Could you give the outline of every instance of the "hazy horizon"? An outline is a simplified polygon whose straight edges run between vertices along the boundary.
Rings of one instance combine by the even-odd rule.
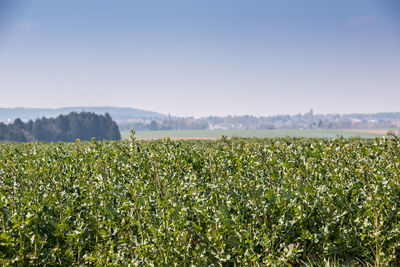
[[[301,1],[221,0],[185,1],[181,0],[159,1],[98,1],[4,0],[0,5],[0,107],[21,107],[56,108],[74,106],[101,106],[128,107],[185,117],[240,115],[264,116],[305,113],[312,109],[319,114],[337,113],[341,114],[356,113],[400,112],[400,3],[395,0],[343,0],[331,1],[309,0]]]
[[[100,108],[108,109],[106,108],[129,109],[135,109],[146,112],[153,112],[168,116],[185,117],[201,118],[217,116],[217,117],[236,116],[246,116],[263,117],[284,116],[288,115],[292,116],[300,114],[303,115],[308,114],[311,110],[314,115],[341,115],[360,114],[364,114],[364,115],[368,114],[391,113],[400,113],[400,110],[396,111],[390,111],[368,112],[361,112],[341,113],[339,112],[323,113],[313,110],[315,109],[311,109],[304,111],[300,111],[292,113],[276,113],[272,114],[256,115],[247,113],[239,114],[230,114],[220,115],[212,114],[201,116],[188,115],[186,116],[179,116],[175,114],[158,112],[153,110],[136,108],[135,107],[117,106],[72,106],[50,107],[26,107],[22,106],[8,107],[0,106],[0,109],[4,108],[7,109],[49,109],[54,110],[61,109],[78,108],[95,109]]]

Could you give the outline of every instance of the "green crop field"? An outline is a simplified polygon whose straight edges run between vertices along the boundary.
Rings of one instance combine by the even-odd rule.
[[[337,136],[350,137],[372,138],[385,135],[386,134],[369,133],[360,131],[358,132],[350,129],[346,130],[334,129],[326,129],[322,130],[318,129],[305,129],[307,130],[291,129],[286,130],[278,129],[274,129],[270,130],[182,130],[160,131],[139,131],[135,133],[138,138],[149,138],[149,139],[170,137],[173,138],[218,138],[222,135],[230,137],[247,137],[266,138],[289,137],[301,137],[324,138],[336,138]],[[123,131],[121,134],[123,139],[127,139],[130,135],[130,131]]]
[[[130,140],[111,142],[37,143],[14,143],[0,144],[0,266],[81,266],[85,265],[104,266],[290,266],[310,265],[339,266],[344,265],[400,266],[400,139],[392,134],[386,137],[373,139],[349,138],[287,138],[265,139],[221,138],[217,140],[176,140],[166,139],[151,141]]]

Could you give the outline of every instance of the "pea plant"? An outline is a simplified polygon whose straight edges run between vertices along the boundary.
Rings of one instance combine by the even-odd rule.
[[[169,139],[150,141],[138,141],[133,137],[128,141],[99,142],[47,143],[0,143],[0,265],[65,265],[82,266],[86,265],[147,266],[233,266],[252,265],[256,266],[343,265],[400,266],[400,140],[394,134],[383,138],[369,139],[352,138],[320,139],[301,138],[259,139],[222,138],[216,141],[173,141]]]

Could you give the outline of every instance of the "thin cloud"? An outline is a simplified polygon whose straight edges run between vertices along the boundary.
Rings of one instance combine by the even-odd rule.
[[[354,16],[348,19],[348,23],[352,25],[359,26],[366,25],[370,25],[374,23],[375,22],[375,18],[371,16],[359,15],[358,16]]]
[[[39,25],[37,22],[33,21],[23,21],[16,24],[15,29],[17,31],[31,31],[37,29]]]

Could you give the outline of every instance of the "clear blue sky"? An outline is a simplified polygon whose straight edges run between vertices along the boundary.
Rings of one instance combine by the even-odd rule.
[[[303,113],[313,108],[315,113],[334,113],[400,111],[400,1],[392,0],[151,0],[0,0],[0,107],[24,106],[29,107],[95,106],[115,106],[132,107],[183,116],[242,114],[262,115]]]

